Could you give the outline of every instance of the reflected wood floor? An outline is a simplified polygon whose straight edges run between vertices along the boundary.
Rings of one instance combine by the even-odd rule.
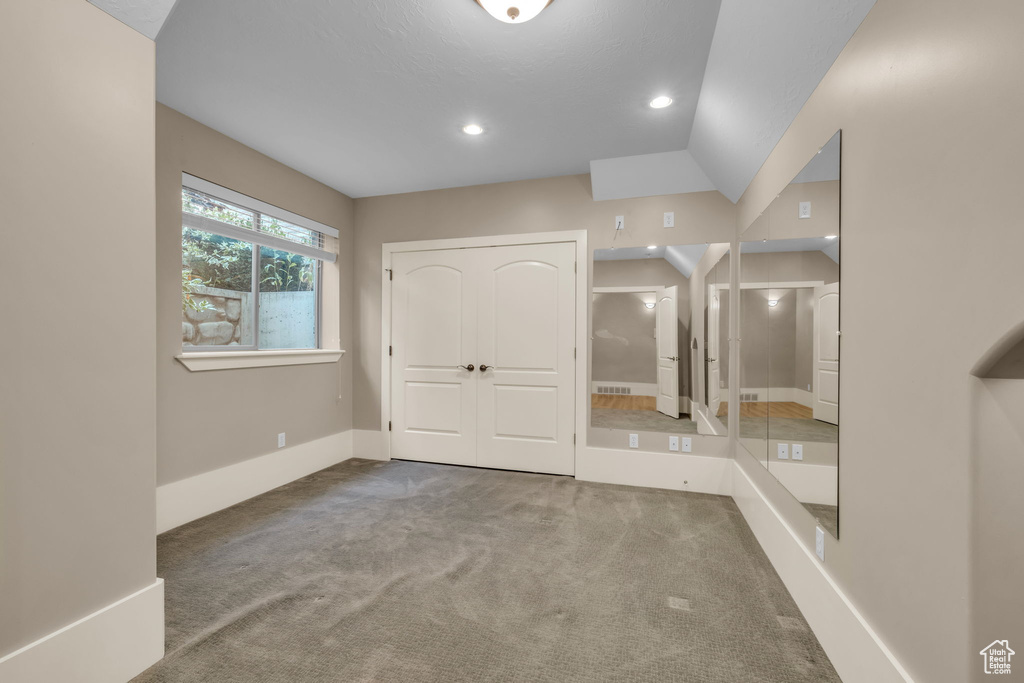
[[[813,419],[813,409],[795,402],[740,402],[740,416],[761,418],[772,417],[806,419]],[[717,414],[719,417],[728,415],[728,403],[723,401]]]
[[[623,410],[643,410],[656,411],[656,397],[651,396],[631,395],[592,394],[592,408],[601,408]]]

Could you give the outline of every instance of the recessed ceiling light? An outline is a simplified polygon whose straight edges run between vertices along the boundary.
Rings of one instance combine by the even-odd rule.
[[[665,96],[660,96],[653,99],[650,103],[651,108],[659,109],[667,107],[673,103],[673,99],[669,97]]]
[[[830,240],[835,239],[838,237],[835,235],[829,235],[825,237],[825,238]]]
[[[483,128],[476,124],[469,124],[463,127],[463,132],[469,135],[479,135],[483,132]]]
[[[769,299],[768,304],[770,307],[774,307],[777,306],[778,302],[778,300],[770,300]]]
[[[505,23],[521,24],[535,17],[554,0],[476,0],[476,2],[495,18]]]
[[[650,245],[646,247],[648,248],[646,249],[653,250],[657,249],[657,245]]]
[[[648,309],[654,309],[656,305],[656,303],[652,302],[645,302],[644,306]]]

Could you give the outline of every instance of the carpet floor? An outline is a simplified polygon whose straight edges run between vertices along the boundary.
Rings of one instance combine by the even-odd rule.
[[[671,682],[819,682],[840,680],[730,497],[578,482],[573,478],[395,461],[350,460],[159,536],[157,574],[166,580],[166,657],[137,678],[136,682],[296,683],[338,681],[434,682],[509,681],[564,683],[575,681]]]

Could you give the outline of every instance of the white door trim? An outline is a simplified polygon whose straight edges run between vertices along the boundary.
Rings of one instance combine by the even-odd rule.
[[[381,429],[384,436],[385,458],[391,458],[391,435],[387,425],[391,420],[391,366],[390,362],[392,298],[390,275],[393,253],[425,251],[571,242],[575,244],[576,276],[576,302],[575,342],[576,352],[575,381],[575,408],[576,460],[586,439],[590,400],[589,390],[588,343],[589,332],[588,317],[590,292],[589,285],[589,255],[586,230],[550,232],[384,243],[382,247],[381,382]]]

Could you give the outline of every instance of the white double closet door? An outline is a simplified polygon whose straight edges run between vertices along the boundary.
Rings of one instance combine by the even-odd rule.
[[[575,243],[556,243],[393,253],[392,258],[391,457],[402,459],[558,474],[574,474],[575,374]]]

